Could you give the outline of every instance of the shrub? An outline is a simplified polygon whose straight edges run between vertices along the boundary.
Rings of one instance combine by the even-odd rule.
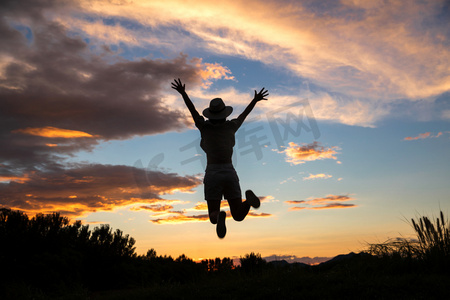
[[[450,224],[445,220],[442,210],[440,213],[440,217],[436,218],[436,222],[434,225],[428,217],[424,216],[420,218],[417,222],[412,218],[412,224],[416,232],[418,240],[418,244],[417,251],[420,258],[427,261],[437,263],[448,263],[450,251]]]
[[[240,258],[241,269],[246,272],[259,272],[263,270],[267,263],[263,258],[262,260],[261,254],[252,252],[250,254],[246,254],[245,256]]]
[[[434,224],[427,216],[419,217],[417,220],[411,219],[411,223],[416,233],[416,239],[411,239],[401,238],[391,239],[383,243],[369,244],[369,248],[367,252],[373,255],[380,257],[423,262],[429,267],[440,270],[447,270],[450,265],[450,223],[445,219],[442,211],[440,211],[440,215]]]

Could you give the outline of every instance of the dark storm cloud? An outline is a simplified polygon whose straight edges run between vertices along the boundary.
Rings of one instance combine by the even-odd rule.
[[[101,141],[130,138],[136,135],[147,135],[182,129],[186,123],[181,112],[166,106],[163,101],[163,92],[169,88],[172,78],[181,77],[188,83],[201,83],[198,64],[190,63],[185,55],[166,60],[155,60],[145,59],[130,61],[118,57],[109,51],[94,53],[88,40],[67,31],[65,27],[51,19],[50,15],[77,11],[76,5],[70,1],[33,0],[29,1],[0,1],[0,36],[0,206],[6,206],[32,213],[58,211],[77,216],[83,213],[136,203],[158,203],[160,196],[177,190],[188,191],[200,184],[197,178],[157,172],[147,172],[148,186],[136,187],[135,176],[145,171],[133,167],[92,164],[68,165],[65,159],[80,150],[90,150]]]
[[[176,174],[153,171],[148,171],[128,166],[91,164],[75,166],[69,169],[61,169],[43,172],[35,171],[27,174],[20,179],[6,184],[0,184],[0,205],[22,210],[32,213],[58,211],[63,210],[72,215],[81,215],[82,213],[100,210],[110,210],[115,207],[136,203],[136,202],[153,204],[163,200],[160,195],[172,193],[177,190],[189,191],[200,184],[200,180],[192,176],[181,177]],[[135,180],[135,175],[146,176],[149,180],[149,185],[145,187],[137,187]]]
[[[53,1],[32,1],[29,6],[22,6],[20,11],[14,1],[3,4],[3,15],[0,21],[1,42],[0,47],[0,136],[3,146],[0,150],[0,159],[14,163],[28,163],[54,160],[56,152],[69,154],[81,149],[89,149],[100,140],[125,139],[137,135],[155,134],[183,128],[186,124],[181,112],[165,106],[162,100],[162,92],[174,77],[181,77],[188,82],[199,82],[198,66],[189,63],[186,57],[182,55],[170,60],[149,60],[129,61],[118,58],[107,59],[100,55],[95,55],[90,52],[90,45],[80,37],[69,35],[63,26],[46,19],[39,14],[45,8],[52,8]],[[63,147],[47,147],[59,144],[63,141],[12,133],[25,128],[40,128],[48,126],[84,132],[95,136],[95,138],[63,142]]]

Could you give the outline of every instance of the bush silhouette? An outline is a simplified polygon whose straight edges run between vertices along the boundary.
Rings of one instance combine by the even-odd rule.
[[[234,267],[233,261],[231,258],[227,257],[221,259],[218,257],[214,259],[201,260],[201,264],[203,265],[204,270],[210,273],[218,272],[221,273],[229,271],[233,269]]]
[[[423,267],[447,273],[450,266],[450,223],[445,219],[442,210],[440,213],[434,224],[427,216],[420,217],[416,220],[411,218],[411,223],[416,233],[416,239],[397,238],[389,240],[383,243],[369,244],[369,248],[367,252],[373,255],[380,257],[393,259],[413,264],[416,269],[418,263]],[[404,263],[401,267],[405,267]]]
[[[2,274],[2,283],[21,282],[34,285],[45,291],[54,291],[63,286],[82,285],[91,288],[103,288],[113,285],[122,286],[130,282],[125,278],[131,273],[126,266],[127,261],[136,257],[134,244],[135,240],[117,229],[114,233],[108,225],[102,225],[90,231],[88,225],[82,225],[79,220],[70,225],[70,220],[58,213],[46,214],[38,214],[30,219],[22,212],[1,208],[0,213],[0,239],[2,243],[0,250],[0,262],[7,272]]]
[[[267,263],[263,258],[262,260],[261,254],[252,252],[250,254],[246,254],[245,256],[240,258],[241,269],[245,272],[261,272],[267,264]]]

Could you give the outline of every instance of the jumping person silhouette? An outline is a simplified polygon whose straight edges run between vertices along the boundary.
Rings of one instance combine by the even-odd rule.
[[[258,102],[265,99],[270,94],[263,87],[259,93],[255,90],[253,99],[243,112],[236,119],[226,120],[233,110],[232,106],[226,106],[221,98],[212,99],[208,108],[203,111],[203,117],[198,113],[194,105],[188,96],[185,90],[185,85],[180,79],[172,81],[172,88],[178,91],[182,96],[186,105],[190,112],[197,128],[201,131],[201,147],[207,155],[207,166],[204,179],[204,192],[207,203],[210,222],[216,224],[216,231],[219,238],[224,238],[226,234],[226,224],[225,226],[226,213],[220,210],[221,201],[223,197],[228,201],[232,217],[237,221],[242,221],[248,214],[250,207],[259,208],[260,204],[259,198],[250,190],[245,191],[246,201],[242,201],[241,191],[238,176],[232,164],[232,158],[233,148],[235,144],[235,133]],[[209,119],[205,122],[204,116]]]

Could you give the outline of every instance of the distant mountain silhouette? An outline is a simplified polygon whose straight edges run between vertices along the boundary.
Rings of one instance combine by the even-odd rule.
[[[309,265],[317,265],[324,262],[331,260],[333,257],[312,257],[314,258],[308,257],[298,257],[294,255],[270,255],[262,258],[268,262],[285,260],[286,262],[291,264],[296,263],[301,263]]]
[[[331,259],[325,262],[321,263],[322,265],[327,264],[335,263],[341,261],[345,260],[350,259],[358,255],[360,255],[353,252],[346,254],[342,254],[338,255]]]
[[[347,254],[341,254],[334,257],[330,259],[325,257],[319,258],[320,257],[312,258],[306,257],[300,258],[308,262],[317,261],[323,259],[328,259],[320,263],[305,263],[296,261],[290,262],[284,259],[278,260],[272,260],[267,262],[276,267],[296,266],[299,267],[312,267],[327,268],[332,267],[338,264],[348,262],[346,261],[356,260],[362,258],[371,257],[372,255],[363,252],[359,253],[351,252]],[[267,256],[263,259],[267,260]],[[269,259],[274,257],[272,255]]]
[[[272,261],[268,263],[272,265],[272,266],[279,267],[293,266],[300,267],[312,267],[308,264],[297,262],[290,263],[285,260],[279,260],[277,261]]]

